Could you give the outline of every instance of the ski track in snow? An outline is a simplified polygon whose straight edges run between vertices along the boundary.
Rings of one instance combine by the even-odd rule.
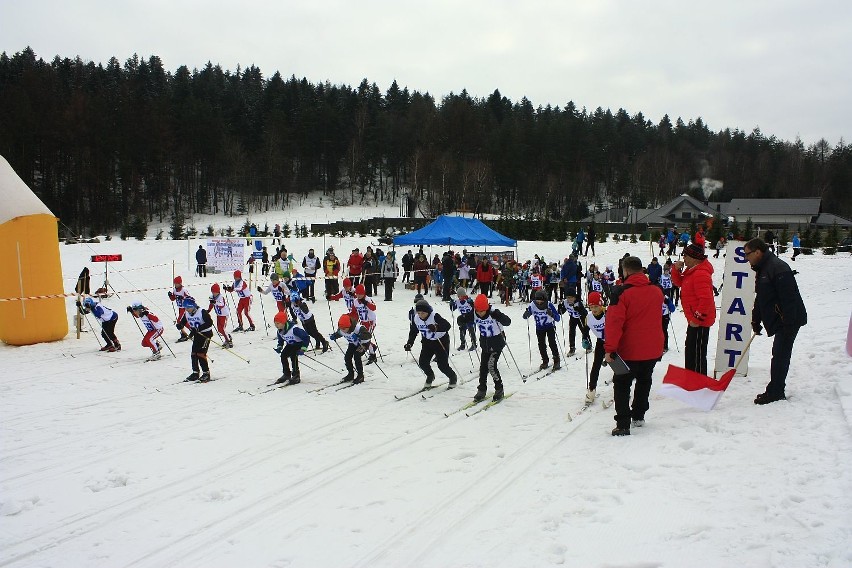
[[[852,277],[852,263],[817,255],[795,262],[811,322],[799,334],[787,383],[791,400],[757,408],[751,401],[768,380],[771,339],[759,336],[753,344],[748,376],[735,379],[715,410],[704,414],[652,393],[647,425],[626,438],[609,437],[613,412],[597,404],[579,415],[585,387],[584,357],[569,357],[560,372],[523,384],[508,352],[499,365],[511,398],[476,416],[445,415],[471,400],[476,379],[454,390],[396,401],[421,387],[424,377],[401,347],[407,334],[406,315],[413,293],[397,285],[393,303],[377,302],[386,379],[377,367],[365,366],[366,383],[340,391],[306,392],[340,379],[341,351],[310,355],[336,371],[305,359],[301,384],[260,395],[256,392],[280,376],[280,362],[261,326],[256,334],[235,334],[235,351],[253,362],[249,365],[214,346],[211,367],[216,381],[206,385],[178,383],[188,372],[188,345],[169,342],[177,357],[145,364],[137,330],[121,309],[131,294],[104,302],[118,309],[122,353],[99,354],[92,334],[23,348],[1,347],[0,566],[59,565],[113,566],[440,567],[585,566],[632,568],[692,566],[852,566],[852,363],[843,350],[852,292],[820,293],[826,270],[845,282]],[[94,252],[125,252],[125,269],[185,256],[185,243],[115,242],[61,247],[69,277]],[[502,308],[514,319],[507,336],[522,371],[529,366],[527,331],[520,317],[524,303]],[[124,286],[169,286],[170,266],[113,276]],[[613,264],[627,250],[648,258],[647,243],[597,245],[600,264]],[[332,243],[341,253],[370,239],[288,239],[292,253]],[[521,257],[564,255],[564,243],[520,243]],[[479,365],[475,355],[454,351],[450,360],[464,382]],[[657,387],[667,364],[682,365],[683,356],[673,345],[653,375]],[[223,275],[200,281],[179,268],[196,298]],[[149,292],[151,308],[168,320],[172,313],[164,294]],[[321,299],[314,309],[321,332],[329,333],[329,317]],[[605,368],[598,387],[601,399],[612,396]],[[673,316],[676,337],[683,341],[685,325],[681,314]],[[445,303],[426,297],[446,319],[452,317]],[[716,332],[712,329],[709,359],[712,363]],[[539,358],[533,339],[532,368]]]

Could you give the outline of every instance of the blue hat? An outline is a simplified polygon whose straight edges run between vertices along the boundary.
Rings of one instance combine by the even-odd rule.
[[[294,291],[295,292],[291,292],[290,298],[291,302],[298,302],[302,299],[299,293]]]
[[[84,306],[91,309],[95,306],[95,302],[93,298],[89,297],[86,297],[83,302]]]
[[[197,309],[198,307],[197,303],[192,298],[188,298],[183,301],[183,308],[188,309]]]

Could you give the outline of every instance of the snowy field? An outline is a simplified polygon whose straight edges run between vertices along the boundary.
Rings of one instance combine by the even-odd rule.
[[[339,391],[308,392],[343,376],[341,351],[312,356],[335,371],[304,359],[301,385],[256,394],[282,373],[272,333],[266,334],[260,304],[251,309],[259,330],[234,336],[235,351],[251,363],[212,346],[211,384],[179,383],[190,372],[189,343],[174,343],[179,333],[168,325],[165,336],[176,356],[147,364],[136,325],[123,308],[136,298],[170,323],[174,317],[167,296],[174,259],[189,291],[203,303],[215,278],[198,279],[187,266],[186,242],[116,240],[99,244],[61,245],[66,290],[71,291],[82,266],[91,267],[93,289],[101,284],[103,268],[87,262],[92,253],[122,253],[125,261],[110,266],[110,282],[120,295],[104,302],[119,311],[120,353],[100,354],[93,333],[32,347],[0,347],[0,440],[0,566],[269,567],[785,567],[852,567],[852,360],[844,352],[852,299],[852,264],[848,255],[799,257],[795,264],[810,320],[797,339],[787,389],[792,400],[759,407],[752,402],[768,381],[771,340],[761,336],[753,343],[748,377],[736,378],[714,411],[704,413],[653,393],[645,427],[624,438],[611,438],[614,411],[597,405],[569,420],[581,408],[585,391],[585,359],[569,359],[559,373],[523,384],[510,356],[500,366],[510,399],[470,418],[463,412],[444,417],[473,398],[475,380],[431,398],[394,399],[420,388],[424,377],[403,349],[413,293],[397,287],[393,302],[385,302],[379,288],[377,338],[384,354],[383,371],[368,365],[366,383]],[[505,309],[514,322],[507,330],[511,351],[524,374],[539,363],[534,336],[532,358],[521,303]],[[355,245],[363,250],[372,239],[290,239],[285,244],[295,256],[333,244],[344,260]],[[607,243],[597,245],[597,263],[614,264],[627,251],[650,261],[649,244]],[[562,259],[569,251],[565,243],[520,242],[520,258]],[[344,307],[321,299],[312,307],[325,335]],[[329,208],[287,215],[294,220],[357,218],[362,213]],[[657,388],[667,364],[684,364],[674,340],[654,375]],[[465,381],[476,357],[454,351],[451,361]],[[682,342],[686,323],[681,313],[673,317],[675,338]],[[610,399],[609,370],[603,369],[599,393]],[[274,303],[264,296],[265,319],[271,321]],[[444,317],[451,317],[447,305],[428,298]],[[711,368],[717,334],[711,331]],[[199,230],[213,221],[195,217]],[[722,259],[712,259],[719,279]]]

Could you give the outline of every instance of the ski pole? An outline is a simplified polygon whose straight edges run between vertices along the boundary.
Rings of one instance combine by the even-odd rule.
[[[242,360],[248,364],[250,364],[250,360],[238,354],[238,353],[219,342],[210,337],[211,338],[207,338],[209,342],[213,343],[213,344],[223,348],[227,352],[237,357]]]
[[[520,369],[514,356],[509,346],[507,340],[505,343],[506,348],[510,355],[515,365],[520,377],[523,379],[523,374]],[[505,332],[504,334],[504,342],[505,340]]]
[[[163,343],[172,355],[175,359],[177,357],[176,356],[172,350],[168,343],[165,339],[164,335],[161,333],[159,337],[161,340],[162,338]]]
[[[99,347],[103,347],[101,344],[100,339],[98,335],[95,331],[87,315],[84,311],[83,314],[90,329],[93,334],[96,338],[96,340],[98,343]]]
[[[532,361],[531,342],[530,327],[529,322],[529,318],[526,318],[527,327],[528,335],[528,344],[529,360],[530,368],[532,365]]]
[[[449,353],[439,339],[438,343],[444,353],[447,357],[447,360],[458,378],[461,375],[458,370],[455,366],[452,361]]]
[[[672,333],[672,338],[675,343],[678,354],[679,352],[679,345],[676,338],[674,330],[674,327],[671,318],[670,319],[669,325]]]
[[[262,314],[265,326],[266,334],[268,338],[269,336],[269,325],[265,315],[265,311],[263,299],[263,295],[259,296],[259,302],[261,306]]]
[[[335,372],[339,372],[339,369],[335,369],[324,363],[306,354],[303,354],[302,357],[305,357],[314,362],[319,364],[328,369]]]
[[[378,326],[374,326],[372,333],[372,338],[376,345],[376,350],[378,353],[383,363],[384,363],[383,355],[376,337],[375,328]]]

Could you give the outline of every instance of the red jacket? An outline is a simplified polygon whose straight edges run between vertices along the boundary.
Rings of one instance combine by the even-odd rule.
[[[646,275],[637,273],[629,276],[624,283],[630,287],[622,291],[617,302],[607,308],[605,328],[605,352],[616,353],[623,359],[629,361],[643,361],[659,359],[662,355],[664,339],[662,328],[662,312],[663,294],[660,288],[651,284]]]
[[[352,276],[360,276],[362,272],[363,264],[364,260],[362,255],[360,254],[353,253],[349,258],[347,265],[348,265],[349,274]]]
[[[484,282],[489,283],[493,280],[495,272],[496,272],[493,266],[489,263],[485,269],[481,263],[477,266],[476,273],[476,280],[479,282]]]
[[[688,321],[702,327],[711,327],[716,319],[716,309],[713,288],[713,265],[706,259],[693,267],[682,272],[672,271],[671,276],[673,284],[681,288],[681,306]]]

